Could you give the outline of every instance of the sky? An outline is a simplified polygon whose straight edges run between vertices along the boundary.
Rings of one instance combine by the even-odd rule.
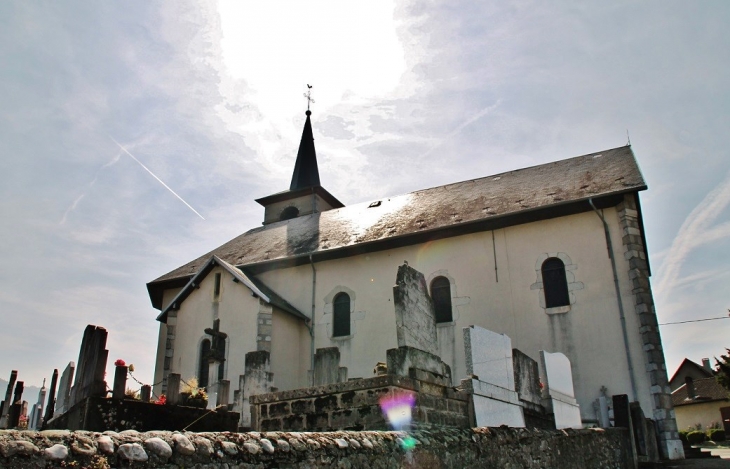
[[[285,1],[10,1],[0,2],[0,252],[5,266],[0,272],[0,377],[7,378],[15,368],[26,383],[36,385],[77,358],[84,327],[91,323],[108,329],[109,363],[119,358],[135,365],[135,378],[152,385],[158,326],[146,289],[146,283],[262,223],[263,209],[253,199],[288,188],[304,118],[306,84],[312,84],[312,117],[322,185],[347,205],[622,146],[630,140],[649,188],[641,197],[659,323],[728,316],[730,271],[730,131],[730,3],[723,1],[482,1],[460,0],[345,2],[333,0]],[[669,375],[683,359],[718,356],[730,347],[728,319],[661,326]]]

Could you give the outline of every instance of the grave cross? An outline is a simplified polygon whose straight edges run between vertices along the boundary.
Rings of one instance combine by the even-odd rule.
[[[220,319],[215,319],[213,323],[213,328],[207,328],[203,331],[211,337],[211,348],[208,357],[217,360],[221,362],[225,361],[224,354],[225,356],[225,339],[227,338],[227,334],[220,331]]]

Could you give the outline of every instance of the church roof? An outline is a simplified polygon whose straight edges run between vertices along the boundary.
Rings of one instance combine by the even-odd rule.
[[[337,258],[474,232],[487,230],[591,210],[588,200],[592,199],[598,208],[616,205],[624,193],[646,190],[646,185],[630,146],[608,150],[462,182],[455,183],[312,214],[270,224],[250,230],[206,254],[150,282],[148,288],[153,306],[160,308],[163,289],[182,286],[212,254],[236,266],[244,266],[251,273],[278,267],[298,265],[314,261]]]

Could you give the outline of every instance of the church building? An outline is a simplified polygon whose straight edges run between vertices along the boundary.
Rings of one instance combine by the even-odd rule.
[[[155,375],[156,393],[164,393],[168,374],[178,373],[186,380],[196,376],[205,386],[209,372],[206,357],[212,343],[205,331],[217,319],[226,336],[218,377],[238,384],[247,352],[269,350],[275,385],[280,391],[307,387],[316,348],[337,347],[348,378],[370,378],[377,363],[386,361],[386,350],[397,347],[393,291],[398,266],[405,263],[424,274],[435,306],[440,358],[451,367],[454,387],[466,376],[463,328],[475,325],[510,336],[514,347],[537,359],[540,350],[564,353],[571,361],[576,396],[584,426],[597,424],[594,401],[602,395],[628,394],[630,401],[639,401],[645,415],[655,419],[663,453],[678,437],[650,283],[651,270],[647,253],[639,193],[647,188],[630,145],[522,169],[346,206],[322,186],[319,175],[309,110],[307,114],[289,189],[255,200],[264,207],[262,224],[147,284],[160,323]]]

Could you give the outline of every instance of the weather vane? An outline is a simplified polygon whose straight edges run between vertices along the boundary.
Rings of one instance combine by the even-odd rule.
[[[303,95],[306,99],[307,97],[308,104],[307,111],[311,110],[310,109],[310,104],[316,103],[315,102],[315,100],[311,97],[311,93],[312,85],[307,84],[308,91]]]

